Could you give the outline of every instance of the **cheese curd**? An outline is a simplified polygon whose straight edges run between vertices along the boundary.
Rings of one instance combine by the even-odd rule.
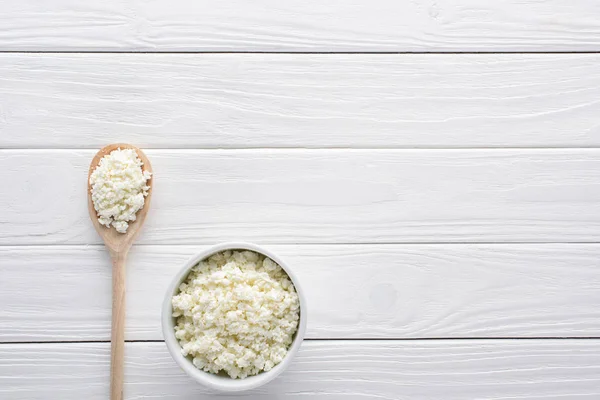
[[[291,281],[283,269],[271,259],[252,251],[225,251],[216,254],[197,264],[180,287],[179,293],[172,298],[173,314],[176,318],[175,335],[179,342],[184,356],[190,356],[196,368],[216,374],[223,371],[233,378],[243,378],[269,370],[282,361],[286,355],[298,326],[300,307],[299,298]]]
[[[130,221],[135,221],[137,212],[142,209],[149,189],[147,182],[151,177],[150,172],[142,170],[142,163],[134,149],[117,149],[102,158],[90,177],[92,200],[97,213],[99,222],[107,227],[113,226],[118,232],[123,233],[127,231]]]

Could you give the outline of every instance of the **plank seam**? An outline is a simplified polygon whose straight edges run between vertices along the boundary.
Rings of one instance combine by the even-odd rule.
[[[279,54],[302,55],[320,54],[325,55],[374,55],[378,54],[387,55],[452,55],[473,54],[477,55],[504,54],[514,55],[525,54],[600,54],[600,51],[500,51],[396,51],[359,51],[355,52],[343,51],[190,51],[136,51],[126,50],[120,51],[116,50],[106,51],[95,50],[91,51],[73,50],[45,50],[41,51],[33,50],[0,50],[0,53],[9,54],[160,54],[254,54]]]
[[[304,341],[315,342],[340,341],[342,342],[357,341],[376,341],[380,342],[384,341],[391,342],[416,341],[443,341],[447,342],[456,341],[496,341],[500,340],[523,341],[558,340],[600,340],[600,337],[576,337],[569,336],[565,337],[458,337],[454,338],[438,337],[412,338],[304,338]],[[46,344],[97,344],[110,343],[110,340],[75,340],[71,341],[28,341],[0,342],[0,345]],[[164,343],[164,340],[157,339],[155,340],[125,340],[126,343]]]
[[[261,151],[304,152],[360,152],[364,151],[383,152],[389,151],[408,152],[426,152],[430,151],[459,152],[469,151],[502,152],[513,151],[517,153],[522,152],[538,151],[543,152],[553,152],[568,151],[573,153],[577,151],[588,152],[595,152],[600,150],[600,146],[574,147],[466,147],[349,147],[222,147],[204,148],[174,147],[170,148],[166,147],[157,148],[140,146],[145,150],[153,152],[163,151],[190,154],[203,152],[207,153],[216,152],[235,152],[248,153]],[[34,153],[51,151],[62,152],[69,152],[78,151],[93,152],[98,150],[98,147],[81,148],[81,147],[66,148],[40,147],[15,148],[11,147],[0,147],[0,152],[30,152]]]
[[[413,246],[421,246],[454,245],[458,246],[463,245],[489,245],[508,246],[522,245],[526,246],[547,245],[600,245],[599,241],[571,242],[303,242],[299,243],[283,242],[275,242],[261,241],[263,245],[290,246],[353,246],[360,245],[371,246],[375,245],[384,246],[396,246],[400,245]],[[65,244],[52,243],[48,244],[0,244],[0,249],[21,248],[37,248],[41,249],[51,247],[57,249],[61,248],[68,249],[78,249],[83,247],[90,248],[103,248],[104,244],[99,243],[83,244]],[[192,244],[165,244],[159,243],[155,244],[147,243],[133,245],[138,248],[147,247],[167,247],[182,248],[198,246],[208,246],[216,243],[214,242],[200,242]]]
[[[487,147],[483,146],[461,147],[435,146],[386,146],[354,147],[324,146],[320,146],[308,147],[289,146],[291,147],[254,147],[250,146],[244,147],[178,147],[143,147],[144,150],[159,151],[184,151],[188,152],[201,151],[257,151],[262,150],[301,151],[305,150],[312,151],[366,151],[421,150],[425,151],[430,150],[464,151],[478,150],[493,151],[518,151],[522,150],[529,151],[582,150],[600,150],[600,146],[555,146],[537,147],[533,146]],[[69,148],[61,147],[0,147],[0,152],[52,151],[86,151],[96,150],[100,147],[73,147]]]

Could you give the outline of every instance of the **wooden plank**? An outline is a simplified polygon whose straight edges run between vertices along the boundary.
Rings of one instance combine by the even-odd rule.
[[[0,19],[0,50],[27,51],[280,51],[334,51],[421,51],[600,51],[600,6],[596,0],[557,0],[535,1],[506,0],[482,2],[477,0],[405,1],[382,0],[366,1],[362,0],[340,1],[294,0],[283,2],[272,0],[247,1],[235,0],[225,2],[198,0],[125,2],[118,0],[107,0],[100,3],[74,3],[68,0],[37,1],[26,0],[18,2],[5,2]]]
[[[553,337],[594,337],[600,330],[600,271],[597,267],[600,256],[600,245],[331,245],[269,246],[293,265],[309,301],[307,337],[312,338]],[[111,285],[110,260],[101,247],[54,247],[0,247],[0,279],[4,288],[0,293],[0,342],[92,340],[110,340]],[[137,246],[128,262],[126,336],[130,340],[162,340],[160,324],[161,305],[167,285],[186,260],[202,250],[205,246]]]
[[[152,206],[139,244],[205,244],[236,239],[266,243],[388,243],[413,242],[600,242],[600,149],[557,150],[304,150],[148,150],[156,176]],[[0,192],[1,220],[0,245],[31,244],[99,244],[100,240],[92,227],[87,210],[85,187],[88,165],[95,152],[90,150],[19,150],[0,152],[0,186],[13,189]]]
[[[600,83],[600,54],[570,55],[245,55],[69,54],[2,54],[0,58],[0,148],[76,148],[99,148],[111,142],[131,142],[143,148],[350,147],[388,148],[417,147],[575,147],[600,146],[598,87]]]
[[[491,399],[597,399],[600,395],[600,340],[535,340],[519,341],[491,340],[487,341],[425,341],[391,342],[348,341],[304,342],[296,359],[286,372],[265,387],[241,394],[219,395],[219,399],[314,399],[374,399],[437,399],[456,400],[480,398]],[[48,344],[0,345],[0,394],[12,400],[50,399],[73,400],[85,399],[106,399],[108,394],[109,344]],[[171,359],[163,343],[127,343],[124,399],[176,398],[183,400],[213,399],[215,395],[186,376]]]

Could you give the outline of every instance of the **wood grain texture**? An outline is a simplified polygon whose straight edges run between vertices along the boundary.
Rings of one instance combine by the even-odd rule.
[[[0,20],[0,50],[71,51],[315,51],[533,51],[600,51],[600,4],[594,0],[505,0],[484,2],[476,0],[398,1],[388,0],[350,0],[338,1],[294,0],[283,2],[275,0],[243,1],[177,0],[169,2],[154,0],[139,2],[125,2],[118,0],[107,0],[100,3],[77,3],[67,0],[26,0],[18,2],[5,2]]]
[[[242,394],[218,395],[218,399],[338,399],[343,400],[428,399],[462,400],[467,399],[564,399],[597,399],[600,395],[600,340],[546,340],[508,341],[504,340],[468,341],[351,342],[304,342],[296,359],[286,372],[265,387]],[[108,344],[31,344],[27,345],[0,345],[0,393],[10,400],[55,400],[106,399],[108,394]],[[172,360],[163,343],[127,343],[125,399],[138,399],[174,398],[184,400],[214,399],[215,395],[187,377]]]
[[[577,147],[600,146],[600,100],[600,54],[571,55],[282,55],[250,54],[220,55],[98,54],[1,54],[0,59],[0,148],[99,148],[111,142],[126,141],[143,148],[350,147]]]
[[[240,240],[268,243],[387,243],[412,242],[600,242],[600,149],[552,150],[190,150],[150,150],[146,152],[152,163],[157,181],[147,222],[138,240],[139,244],[193,244]],[[88,218],[85,188],[88,165],[95,152],[87,150],[0,151],[0,186],[14,189],[0,192],[0,245],[29,244],[101,244]]]
[[[600,245],[553,244],[549,245],[327,245],[268,246],[291,265],[306,293],[308,301],[308,338],[345,338],[576,337],[596,336],[600,330]],[[91,340],[108,340],[110,336],[111,282],[109,257],[101,247],[0,247],[0,281],[4,289],[0,292],[0,342]],[[134,246],[128,262],[126,339],[131,340],[161,340],[160,311],[166,287],[184,262],[202,250],[204,246]]]

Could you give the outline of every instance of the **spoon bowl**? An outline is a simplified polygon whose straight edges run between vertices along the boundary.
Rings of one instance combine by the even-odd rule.
[[[91,220],[96,230],[104,242],[112,257],[114,253],[118,253],[129,250],[145,221],[149,208],[152,192],[153,176],[146,182],[150,188],[144,202],[143,208],[136,213],[136,221],[129,221],[129,227],[125,233],[119,233],[112,227],[107,227],[101,224],[98,220],[98,216],[93,204],[90,180],[91,175],[96,168],[103,157],[118,149],[132,149],[136,151],[137,155],[143,163],[142,170],[152,173],[152,168],[150,162],[144,153],[138,148],[130,144],[119,143],[107,145],[96,154],[91,163],[88,173],[87,189],[88,197],[88,208]]]

